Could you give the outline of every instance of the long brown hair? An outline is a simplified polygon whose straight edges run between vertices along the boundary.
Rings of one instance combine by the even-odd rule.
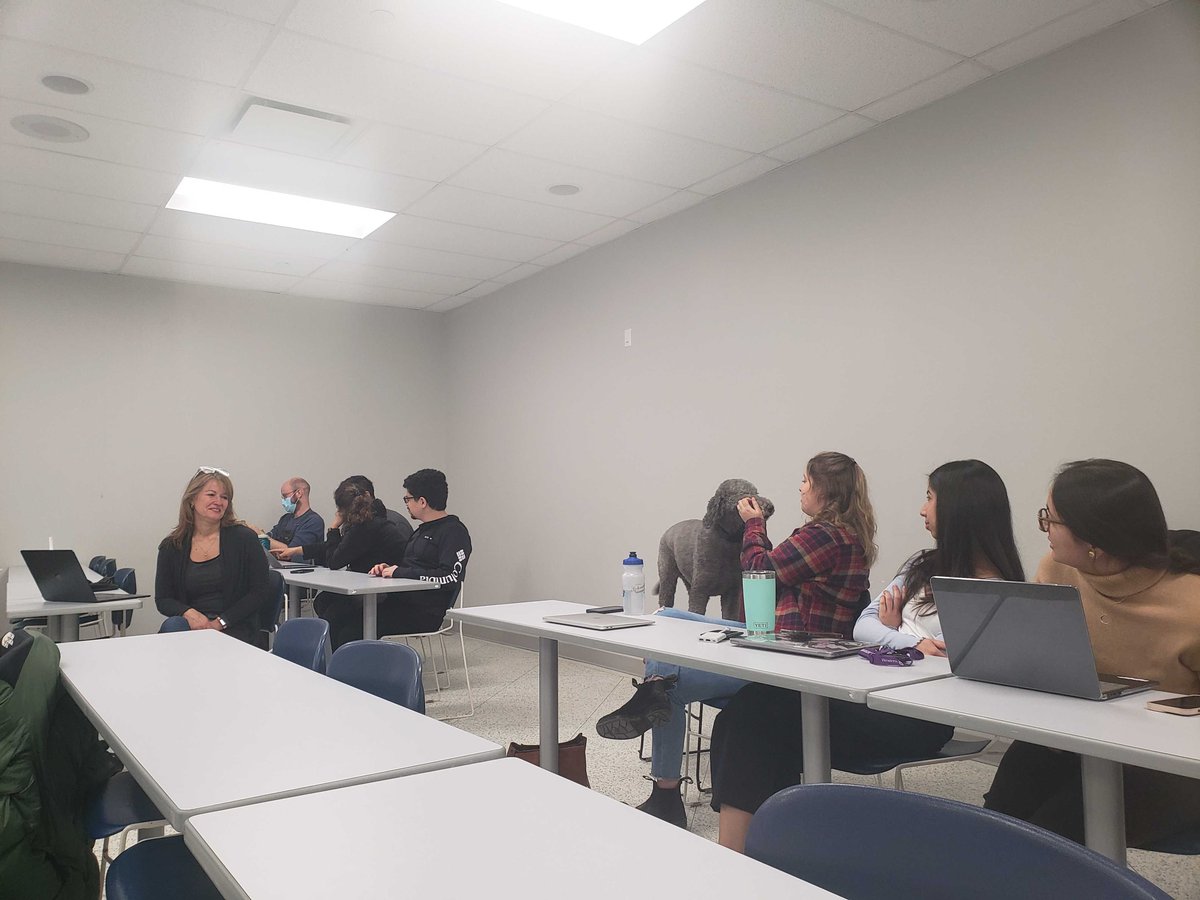
[[[816,455],[808,461],[805,471],[809,480],[816,489],[824,505],[812,519],[844,527],[853,532],[862,545],[868,567],[873,565],[877,557],[878,549],[875,543],[876,521],[869,495],[865,475],[854,459],[842,453],[827,451]]]
[[[182,548],[185,540],[191,537],[194,529],[194,500],[210,481],[216,481],[227,494],[229,499],[229,504],[220,523],[221,528],[241,523],[235,514],[233,505],[234,489],[229,476],[219,471],[207,472],[199,469],[188,483],[181,498],[178,523],[174,530],[168,535],[167,540],[176,548]]]
[[[335,507],[341,512],[343,521],[348,527],[361,524],[372,519],[374,515],[372,507],[374,499],[373,494],[366,489],[352,477],[346,479],[338,485],[334,495]]]

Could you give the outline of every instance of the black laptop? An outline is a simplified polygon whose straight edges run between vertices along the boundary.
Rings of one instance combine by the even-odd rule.
[[[74,552],[70,550],[21,550],[22,555],[44,600],[51,602],[78,603],[90,603],[116,599],[144,598],[150,595],[129,595],[119,590],[114,593],[95,593]]]

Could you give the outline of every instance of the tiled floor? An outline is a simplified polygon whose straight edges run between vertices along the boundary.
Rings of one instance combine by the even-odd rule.
[[[587,765],[592,788],[620,801],[635,805],[649,796],[649,762],[638,760],[638,741],[608,741],[597,736],[594,725],[600,716],[622,704],[633,693],[628,675],[564,659],[560,663],[560,739],[569,739],[581,731],[587,738]],[[467,638],[467,651],[476,711],[473,717],[453,719],[450,724],[505,745],[509,742],[538,743],[538,659],[533,652]],[[912,769],[905,774],[906,788],[979,805],[991,779],[997,755],[988,761],[969,761]],[[1131,866],[1179,900],[1200,900],[1200,858],[1130,851]],[[428,715],[446,719],[469,710],[456,638],[449,644],[451,686],[439,696],[433,689],[432,676],[426,664]],[[703,803],[689,808],[689,830],[713,840],[717,837],[717,816]],[[835,773],[835,781],[872,784],[875,779]]]

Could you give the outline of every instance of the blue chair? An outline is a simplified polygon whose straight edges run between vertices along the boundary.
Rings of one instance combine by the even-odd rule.
[[[390,642],[362,640],[350,642],[339,647],[333,654],[328,671],[330,677],[420,713],[425,714],[425,699],[420,656],[408,645]]]
[[[1168,895],[1137,874],[1080,845],[1036,826],[978,807],[933,796],[845,784],[815,784],[788,788],[771,797],[754,816],[746,840],[746,855],[851,900],[894,900],[898,897],[945,898],[970,897],[974,900],[1061,900],[1065,897],[1086,897],[1090,900],[1168,900]]]
[[[981,756],[991,742],[990,740],[969,741],[951,739],[935,754],[927,757],[897,756],[881,756],[874,759],[860,760],[852,763],[840,762],[833,767],[839,770],[860,775],[874,775],[882,788],[882,773],[895,770],[894,780],[896,790],[904,790],[903,769],[971,759]]]
[[[113,579],[120,589],[132,594],[137,593],[137,584],[135,568],[118,568]],[[133,610],[120,610],[111,613],[112,620],[114,628],[114,632],[118,630],[123,637],[132,621]]]
[[[87,567],[98,574],[103,574],[104,565],[106,557],[102,555],[99,555],[92,558]]]
[[[271,637],[277,630],[286,594],[286,586],[281,574],[276,570],[268,570],[270,601],[259,611],[259,630],[263,632],[258,643],[262,649],[267,649],[271,641]]]
[[[271,651],[275,655],[322,674],[327,674],[332,653],[329,624],[326,620],[318,618],[299,618],[286,620],[278,628]]]
[[[104,878],[104,868],[115,859],[109,852],[109,841],[114,836],[119,836],[122,850],[129,830],[166,825],[165,817],[143,791],[128,771],[117,772],[110,778],[86,812],[84,825],[91,841],[103,840],[100,864],[100,878]]]
[[[105,882],[106,900],[161,900],[165,897],[171,900],[222,900],[222,896],[185,846],[183,836],[177,835],[141,841],[119,856],[110,867]]]

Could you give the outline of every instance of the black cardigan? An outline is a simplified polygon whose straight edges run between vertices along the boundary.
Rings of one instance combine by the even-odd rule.
[[[395,525],[383,516],[377,516],[362,523],[348,527],[344,535],[337,529],[328,529],[326,542],[322,544],[305,545],[302,549],[302,556],[333,569],[348,568],[352,571],[366,573],[377,563],[397,564],[403,558],[407,542]]]
[[[269,602],[270,594],[268,577],[269,567],[258,538],[252,530],[242,525],[233,525],[220,528],[219,551],[222,562],[222,590],[224,605],[221,615],[231,628],[256,616]],[[184,581],[185,566],[190,556],[191,538],[189,534],[181,548],[176,548],[166,539],[159,545],[155,585],[155,602],[159,612],[166,616],[181,616],[190,606],[185,602]]]

